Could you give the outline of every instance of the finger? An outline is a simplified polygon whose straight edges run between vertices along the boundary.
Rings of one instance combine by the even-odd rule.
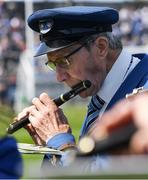
[[[135,122],[135,124],[139,127],[145,127],[143,128],[147,127],[148,129],[148,115],[147,111],[148,111],[147,109],[148,105],[148,94],[144,93],[146,94],[142,94],[138,96],[136,97],[138,98],[135,98],[132,108],[133,108],[132,112],[133,114],[133,118]]]
[[[57,111],[51,112],[49,113],[46,109],[42,112],[38,111],[35,107],[33,108],[32,108],[30,112],[29,119],[35,128],[36,127],[40,127],[44,128],[44,127],[46,128],[47,126],[51,128],[48,129],[53,131],[55,128],[56,132],[59,128],[59,125],[57,120],[58,116],[58,112]],[[31,117],[33,118],[30,119],[30,117]]]
[[[59,112],[57,107],[54,103],[53,100],[49,97],[47,93],[42,93],[39,98],[40,98],[40,101],[44,103],[46,105],[47,109],[43,109],[45,110],[42,112],[46,114],[48,110],[49,117],[50,115],[50,120],[53,124],[53,125],[57,131],[59,128],[59,123],[58,118],[59,120],[59,114],[58,114]]]
[[[130,146],[129,148],[131,153],[134,154],[132,153],[139,154],[148,154],[148,139],[147,128],[145,129],[141,129],[136,132],[133,136],[130,142]]]
[[[29,117],[31,115],[38,119],[41,118],[41,114],[42,116],[41,112],[40,112],[37,110],[36,106],[32,106],[30,109]]]
[[[18,114],[17,119],[18,120],[22,119],[23,118],[28,115],[29,115],[30,111],[30,110],[32,106],[28,107],[27,107],[23,109],[23,111]]]
[[[66,118],[63,113],[62,110],[57,107],[53,101],[48,95],[49,94],[43,93],[42,93],[39,98],[40,98],[41,102],[42,102],[46,105],[48,109],[47,109],[49,113],[50,118],[53,124],[53,125],[57,131],[59,128],[59,124],[64,124],[62,123],[66,124],[65,123],[67,124],[67,122]]]
[[[39,98],[33,98],[32,102],[36,107],[38,110],[43,112],[46,106],[41,102]]]
[[[43,142],[47,142],[45,141],[54,135],[53,134],[57,133],[57,130],[56,132],[53,126],[53,124],[49,123],[45,124],[40,121],[39,123],[36,119],[36,118],[31,115],[29,118],[30,118],[31,123],[35,130],[38,135]]]
[[[40,100],[48,107],[48,111],[49,111],[52,118],[51,119],[56,130],[60,129],[59,128],[59,124],[67,123],[66,119],[61,109],[58,108],[53,101],[46,93],[42,93],[40,96]]]
[[[100,124],[104,126],[109,130],[112,130],[117,128],[126,124],[130,121],[131,121],[132,117],[131,108],[131,102],[130,102],[127,100],[123,100],[119,102],[114,106],[114,107],[103,115],[100,121]]]
[[[55,108],[57,108],[57,107],[54,102],[48,95],[47,93],[42,93],[39,97],[40,101],[48,107],[51,106]]]
[[[51,121],[56,131],[60,130],[59,129],[59,125],[62,123],[61,120],[59,113],[59,110],[58,109],[56,110],[53,112],[52,111],[50,115],[51,117]]]
[[[50,99],[46,93],[43,93],[39,96],[42,98],[38,99],[40,98],[34,98],[32,101],[33,103],[40,112],[38,112],[34,109],[33,108],[31,113],[33,113],[31,114],[39,118],[41,122],[42,121],[43,122],[45,120],[49,120],[48,124],[49,123],[53,123],[54,128],[57,130],[58,130],[58,123],[56,119],[58,113],[57,112],[57,106],[55,110],[53,109],[52,111],[51,107],[52,109],[51,105],[52,107]],[[50,106],[51,108],[49,108]],[[43,102],[45,103],[42,103]]]
[[[43,118],[43,117],[42,115],[38,117],[36,117],[31,114],[29,115],[29,119],[32,125],[36,130],[37,131],[40,133],[40,131],[42,135],[42,133],[47,134],[45,133],[49,134],[47,133],[52,132],[56,131],[54,126],[52,122],[52,121],[47,118]]]

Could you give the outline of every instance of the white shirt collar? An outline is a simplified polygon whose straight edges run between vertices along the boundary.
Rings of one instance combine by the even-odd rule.
[[[111,99],[120,86],[123,81],[129,72],[127,74],[128,69],[130,66],[132,55],[132,54],[124,50],[122,50],[119,56],[109,72],[106,77],[101,88],[97,94],[102,99],[108,104]],[[139,59],[136,58],[137,60],[132,68],[133,69],[135,65],[139,62]]]

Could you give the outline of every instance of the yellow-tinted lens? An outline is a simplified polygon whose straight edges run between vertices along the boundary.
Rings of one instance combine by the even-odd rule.
[[[50,62],[47,62],[46,64],[50,70],[55,71],[56,69],[56,64],[52,62],[48,61]]]
[[[67,60],[69,59],[63,58],[59,59],[58,59],[55,61],[54,62],[48,61],[46,64],[50,69],[55,71],[56,69],[56,65],[60,66],[62,68],[68,68],[68,67],[70,64],[71,63]]]

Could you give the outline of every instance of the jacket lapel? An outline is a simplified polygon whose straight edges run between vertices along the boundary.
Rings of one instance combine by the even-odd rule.
[[[138,87],[138,85],[142,79],[143,79],[145,75],[146,76],[147,73],[148,75],[148,55],[142,54],[136,54],[132,56],[137,57],[140,59],[141,59],[141,60],[134,69],[127,77],[121,85],[120,87],[115,94],[108,105],[106,109],[107,110],[111,108],[117,101],[125,97],[126,95],[127,94],[132,92],[134,88]]]

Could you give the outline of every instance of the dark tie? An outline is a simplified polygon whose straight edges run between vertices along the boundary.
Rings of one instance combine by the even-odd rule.
[[[82,136],[86,134],[96,119],[99,115],[100,111],[103,106],[105,102],[97,95],[96,95],[92,97],[90,102],[88,106],[88,109],[87,116],[84,122],[81,135]]]

